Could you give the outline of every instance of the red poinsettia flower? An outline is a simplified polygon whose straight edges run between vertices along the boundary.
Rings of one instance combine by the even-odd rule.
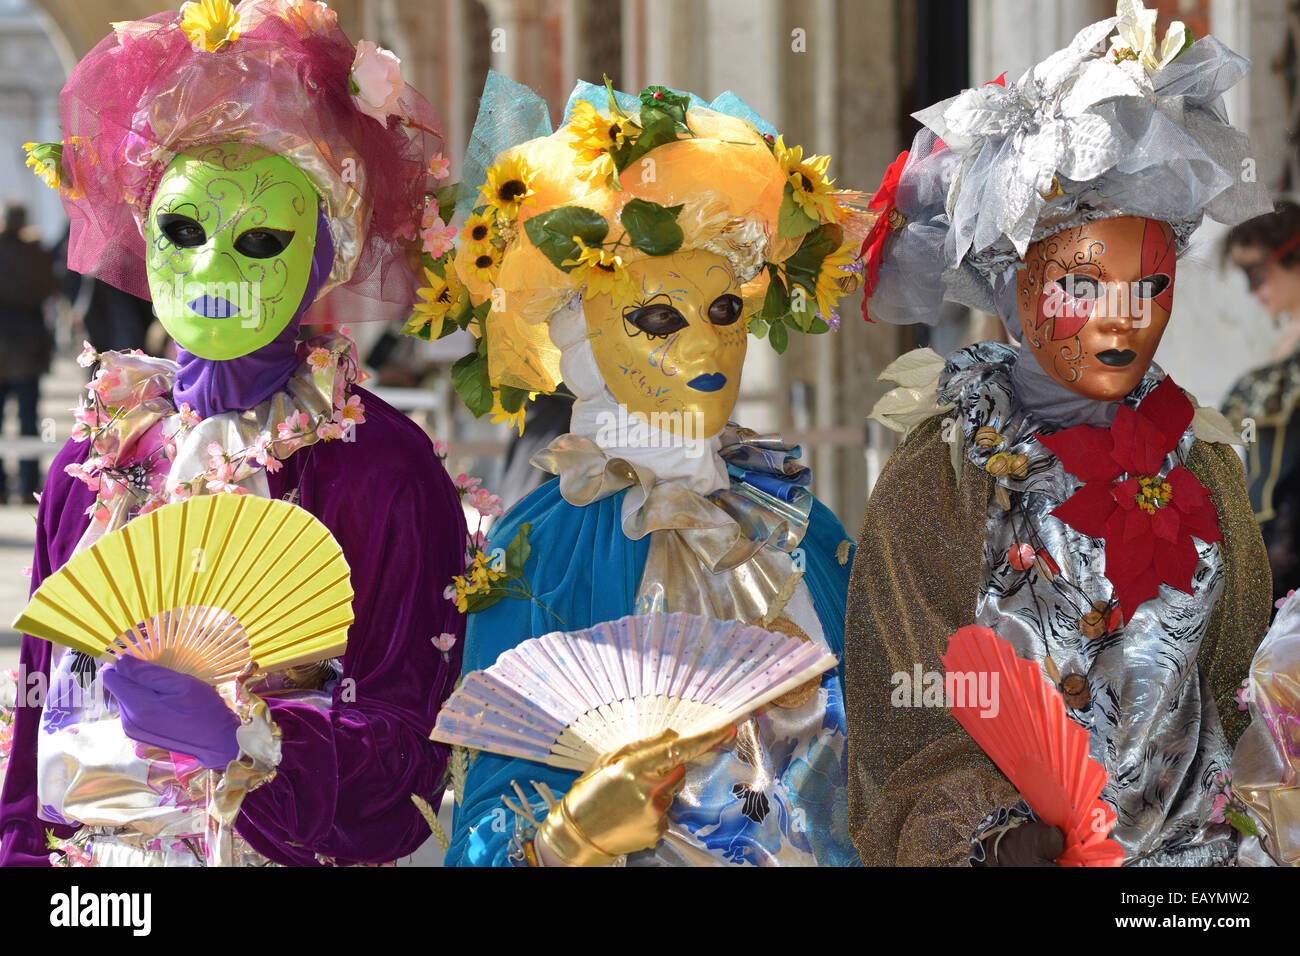
[[[1193,416],[1193,406],[1168,376],[1135,409],[1121,406],[1111,427],[1077,426],[1052,435],[1038,435],[1038,440],[1058,457],[1067,471],[1086,483],[1051,513],[1077,531],[1105,541],[1105,575],[1112,585],[1126,621],[1144,601],[1156,596],[1161,582],[1189,594],[1198,556],[1193,537],[1210,544],[1221,539],[1217,513],[1209,497],[1210,493],[1187,468],[1175,465],[1165,476],[1159,475],[1165,458],[1178,444]]]
[[[863,318],[869,322],[873,321],[868,313],[869,301],[879,280],[879,271],[883,262],[885,241],[892,231],[903,224],[897,211],[896,196],[899,181],[910,154],[904,150],[887,169],[882,182],[874,193],[868,209],[879,212],[879,216],[866,236],[858,258],[864,261],[864,297],[861,305]]]

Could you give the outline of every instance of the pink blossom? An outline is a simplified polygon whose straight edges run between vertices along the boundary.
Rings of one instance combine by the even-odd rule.
[[[365,423],[366,419],[364,412],[364,407],[359,396],[351,395],[338,413],[341,422],[359,425]]]
[[[449,451],[449,446],[447,442],[443,441],[435,441],[433,444],[435,454],[439,459],[444,460],[447,458]]]
[[[78,405],[72,411],[76,422],[82,424],[92,427],[98,426],[100,417],[98,408],[87,402],[83,397],[78,399]]]
[[[471,477],[463,473],[459,473],[453,480],[453,484],[462,497],[468,492],[478,488],[481,483],[481,479],[476,477]]]
[[[209,480],[206,484],[207,490],[213,494],[225,493],[238,494],[249,494],[248,489],[239,486],[230,482],[221,480]]]
[[[1275,603],[1275,609],[1281,609],[1286,602],[1295,594],[1295,588],[1288,591],[1285,597],[1278,599]]]
[[[92,366],[98,360],[99,354],[89,342],[83,340],[83,349],[77,358],[77,364],[84,368]]]
[[[277,436],[279,440],[286,440],[306,433],[309,426],[309,418],[305,412],[298,412],[282,422],[277,425]]]
[[[1235,698],[1239,711],[1248,711],[1249,705],[1254,699],[1253,684],[1248,676],[1235,693]]]
[[[87,440],[93,433],[91,428],[83,422],[77,422],[73,427],[71,435],[73,441],[80,442]]]
[[[178,410],[180,418],[180,422],[183,427],[192,427],[198,425],[202,420],[201,416],[186,402],[183,402]]]
[[[342,437],[344,430],[343,426],[335,422],[329,422],[321,425],[317,428],[316,433],[319,438],[326,441],[334,440]]]
[[[146,502],[139,510],[138,515],[144,515],[156,510],[168,502],[163,498],[154,498]]]
[[[1226,794],[1221,793],[1216,795],[1213,802],[1210,820],[1214,823],[1220,824],[1226,822],[1226,817],[1224,811],[1228,803],[1228,798]]]
[[[65,474],[85,483],[90,490],[98,492],[100,488],[100,480],[97,474],[92,473],[88,467],[88,463],[81,463],[73,462],[64,467]]]
[[[86,387],[88,391],[95,393],[101,401],[108,403],[113,390],[121,386],[121,372],[116,369],[106,369],[102,367]]]
[[[421,236],[423,247],[423,251],[436,259],[441,257],[452,249],[458,230],[445,223],[435,215],[433,222],[421,229]]]
[[[266,466],[267,459],[271,457],[271,449],[272,439],[269,432],[264,432],[259,434],[250,447],[249,451],[252,455],[257,463]]]
[[[464,497],[467,503],[485,517],[499,517],[503,512],[498,495],[493,494],[482,488],[476,488],[467,492]]]
[[[318,346],[310,352],[307,359],[307,363],[316,371],[323,371],[329,368],[332,364],[331,353],[327,350]]]
[[[359,110],[386,126],[388,116],[400,114],[399,98],[406,86],[402,77],[399,58],[390,51],[378,46],[371,41],[363,40],[357,43],[356,52],[351,71],[351,79],[356,89],[352,96]]]
[[[450,160],[438,152],[431,157],[429,165],[429,172],[437,182],[447,179],[450,173]]]
[[[12,724],[6,723],[0,723],[0,755],[7,758],[11,755],[13,742],[13,729]]]
[[[444,600],[450,601],[455,600],[456,594],[456,587],[454,585],[449,585],[444,589],[443,596]]]
[[[216,480],[227,481],[233,476],[233,467],[229,456],[219,442],[213,440],[207,447],[206,451],[209,456],[209,469],[215,476]]]
[[[23,577],[29,579],[32,577],[33,567],[29,565],[24,567],[21,572]]]
[[[273,474],[276,473],[283,468],[283,463],[273,455],[269,455],[264,464],[265,470],[269,473]]]
[[[444,653],[450,651],[455,644],[457,639],[454,634],[444,632],[436,637],[432,638],[433,643],[438,649]]]

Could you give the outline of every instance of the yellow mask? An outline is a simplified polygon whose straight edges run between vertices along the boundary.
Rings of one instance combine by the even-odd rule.
[[[627,267],[637,291],[627,303],[616,304],[608,294],[586,298],[584,308],[597,366],[613,397],[631,413],[645,416],[650,425],[686,438],[710,437],[723,430],[735,406],[747,344],[747,330],[742,318],[741,286],[725,257],[705,251],[697,250],[636,260]]]

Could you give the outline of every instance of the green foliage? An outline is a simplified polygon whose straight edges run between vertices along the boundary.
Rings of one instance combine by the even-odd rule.
[[[536,247],[557,267],[566,272],[571,271],[574,266],[565,266],[563,262],[576,260],[582,251],[572,237],[577,236],[588,246],[599,246],[608,234],[608,224],[602,215],[586,207],[578,206],[561,206],[539,214],[528,219],[525,224],[525,232]]]
[[[624,207],[620,217],[621,223],[626,231],[628,244],[652,256],[665,256],[677,251],[683,242],[683,232],[677,220],[683,206],[666,207],[650,201],[637,198],[629,201]]]

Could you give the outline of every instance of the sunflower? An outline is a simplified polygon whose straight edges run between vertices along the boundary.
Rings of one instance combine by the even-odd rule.
[[[486,212],[472,214],[466,222],[460,234],[463,240],[462,248],[474,255],[490,250],[492,240],[494,233],[492,216]]]
[[[572,268],[570,278],[575,289],[586,287],[585,297],[603,294],[611,296],[617,306],[629,300],[635,293],[634,283],[620,256],[599,246],[588,246],[578,236],[573,239],[581,251],[576,260],[565,260],[561,265]]]
[[[452,269],[448,265],[446,278],[439,276],[430,269],[425,268],[426,286],[418,290],[418,295],[423,301],[416,303],[410,318],[402,329],[402,334],[415,335],[429,327],[437,325],[439,333],[448,312],[460,302],[465,290]]]
[[[239,38],[240,14],[228,0],[191,0],[181,7],[180,27],[196,49],[212,52]]]
[[[831,188],[833,181],[826,178],[830,156],[811,156],[804,161],[802,145],[788,148],[784,145],[782,137],[777,137],[774,149],[776,157],[783,167],[793,191],[793,199],[807,215],[820,222],[837,222],[838,208],[834,200]]]
[[[847,273],[845,267],[854,261],[856,254],[852,243],[845,243],[824,259],[817,276],[815,296],[819,313],[825,319],[830,319],[833,308],[845,293],[843,281]]]
[[[494,247],[490,245],[486,248],[473,253],[470,262],[470,275],[479,282],[494,286],[501,263],[501,253]]]
[[[536,398],[537,392],[529,392],[527,400],[520,404],[519,409],[513,413],[506,411],[501,403],[499,389],[494,388],[492,392],[493,396],[493,406],[490,413],[490,422],[497,424],[506,424],[508,428],[516,428],[521,437],[524,431],[526,411],[529,402]]]
[[[499,219],[514,220],[521,206],[534,200],[535,196],[532,184],[537,172],[529,169],[521,156],[515,155],[503,160],[487,170],[487,181],[480,189],[489,205]]]
[[[604,178],[616,171],[611,151],[624,145],[627,140],[628,124],[618,117],[611,118],[603,116],[587,101],[580,101],[567,127],[568,132],[575,138],[568,145],[578,153],[579,177],[585,179]]]
[[[60,184],[60,171],[62,144],[28,142],[22,145],[26,155],[26,164],[48,187],[57,191]]]

